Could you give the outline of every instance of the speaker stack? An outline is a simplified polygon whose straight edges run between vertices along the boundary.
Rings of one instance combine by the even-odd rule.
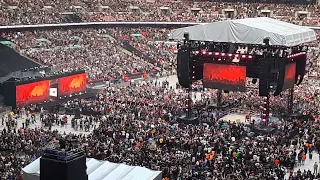
[[[61,155],[59,159],[59,154],[60,152],[55,151],[50,155],[44,155],[40,160],[40,180],[88,180],[88,176],[86,170],[87,169],[86,164],[86,157],[84,153],[76,155],[77,156],[69,157],[68,156],[61,158]]]

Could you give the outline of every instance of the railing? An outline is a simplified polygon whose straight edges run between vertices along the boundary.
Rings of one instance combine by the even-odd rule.
[[[4,26],[0,26],[0,30],[4,30],[25,29],[31,29],[50,28],[55,28],[76,27],[97,26],[165,26],[176,27],[181,26],[179,27],[205,24],[209,24],[207,23],[187,22],[87,22],[83,23],[71,23],[51,24],[46,24],[28,25],[24,25]],[[305,27],[317,30],[320,30],[320,27],[309,26],[305,26]]]

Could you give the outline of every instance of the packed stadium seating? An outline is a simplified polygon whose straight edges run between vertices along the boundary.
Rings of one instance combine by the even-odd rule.
[[[165,45],[161,42],[153,41],[153,39],[162,40],[168,35],[163,35],[170,32],[165,29],[152,29],[148,28],[144,29],[112,28],[107,29],[75,29],[66,31],[62,30],[22,32],[3,34],[3,37],[13,42],[19,48],[20,52],[42,64],[52,66],[57,71],[65,69],[75,69],[80,68],[85,69],[88,73],[88,78],[92,80],[104,79],[107,80],[119,79],[123,74],[151,72],[163,69],[170,71],[174,69],[175,65],[174,61],[174,49],[170,48],[172,45]],[[129,51],[125,48],[131,43],[135,45],[144,45],[143,48],[136,47],[135,50],[145,55],[140,57]],[[149,39],[153,43],[148,43]],[[127,44],[126,41],[131,41]],[[156,56],[154,53],[158,53]]]
[[[33,24],[59,23],[70,22],[85,22],[108,21],[150,21],[179,22],[209,22],[223,20],[230,18],[240,18],[266,16],[272,17],[292,23],[308,26],[319,26],[319,9],[317,5],[275,4],[249,3],[216,2],[188,1],[181,0],[181,1],[130,1],[121,0],[115,1],[109,1],[89,2],[84,0],[75,2],[60,0],[58,1],[5,1],[1,2],[2,12],[0,15],[0,25]]]
[[[187,94],[186,90],[173,83],[169,84],[166,79],[161,82],[155,79],[135,83],[117,84],[117,86],[106,86],[92,99],[73,99],[59,104],[66,109],[77,107],[88,113],[77,119],[64,113],[46,112],[41,105],[32,105],[15,109],[9,113],[7,108],[0,106],[2,120],[0,138],[0,179],[22,180],[21,168],[43,154],[43,147],[59,138],[78,139],[89,157],[137,166],[143,166],[163,172],[164,180],[189,179],[260,179],[284,179],[285,175],[291,180],[320,178],[319,171],[300,171],[304,163],[312,163],[319,158],[311,156],[320,152],[319,100],[320,54],[319,39],[309,44],[307,76],[300,86],[295,87],[294,100],[294,111],[300,114],[313,115],[309,118],[286,118],[270,124],[278,130],[276,134],[252,136],[255,122],[239,122],[228,119],[219,119],[219,114],[230,114],[234,112],[243,112],[250,115],[260,114],[261,104],[256,85],[248,83],[252,86],[245,92],[228,92],[221,98],[228,103],[240,102],[239,106],[223,112],[208,109],[201,107],[215,102],[217,97],[215,91],[201,88],[201,82],[196,82],[193,104],[200,117],[201,125],[179,125],[175,118],[185,110]],[[156,28],[138,27],[134,28],[116,27],[95,27],[93,28],[53,29],[1,32],[0,37],[3,49],[9,50],[7,46],[38,63],[49,66],[56,71],[75,69],[84,69],[90,82],[124,80],[123,76],[127,74],[157,73],[175,74],[177,43],[167,41],[171,28]],[[320,26],[320,6],[312,5],[225,2],[156,0],[137,1],[133,0],[96,1],[80,0],[76,1],[56,0],[39,1],[33,0],[25,0],[19,1],[8,0],[0,2],[0,26],[15,25],[114,21],[187,22],[209,22],[250,17],[268,16],[285,21],[306,26]],[[271,97],[272,113],[281,114],[286,107],[285,103],[288,93],[284,92],[281,96]]]

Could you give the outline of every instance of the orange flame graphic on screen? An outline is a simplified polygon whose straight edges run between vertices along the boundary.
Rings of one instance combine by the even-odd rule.
[[[69,85],[69,88],[74,89],[79,88],[83,85],[85,80],[84,76],[77,76],[75,77],[74,77]]]
[[[30,93],[31,98],[32,97],[36,97],[43,96],[46,92],[47,87],[46,84],[42,83],[42,84],[34,86],[34,87]]]

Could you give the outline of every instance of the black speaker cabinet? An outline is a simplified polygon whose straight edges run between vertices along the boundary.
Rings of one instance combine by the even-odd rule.
[[[259,96],[267,96],[269,93],[270,89],[270,85],[271,67],[271,60],[267,58],[262,58],[264,59],[260,59],[259,66]]]
[[[75,158],[71,160],[65,161],[54,159],[49,158],[45,157],[41,157],[40,162],[40,180],[88,180],[88,176],[86,170],[87,169],[86,164],[86,159],[85,155],[82,155],[82,156]]]
[[[190,72],[189,68],[190,56],[190,50],[186,49],[181,49],[178,51],[177,60],[177,69],[178,81],[181,86],[185,88],[189,88],[190,86]]]

